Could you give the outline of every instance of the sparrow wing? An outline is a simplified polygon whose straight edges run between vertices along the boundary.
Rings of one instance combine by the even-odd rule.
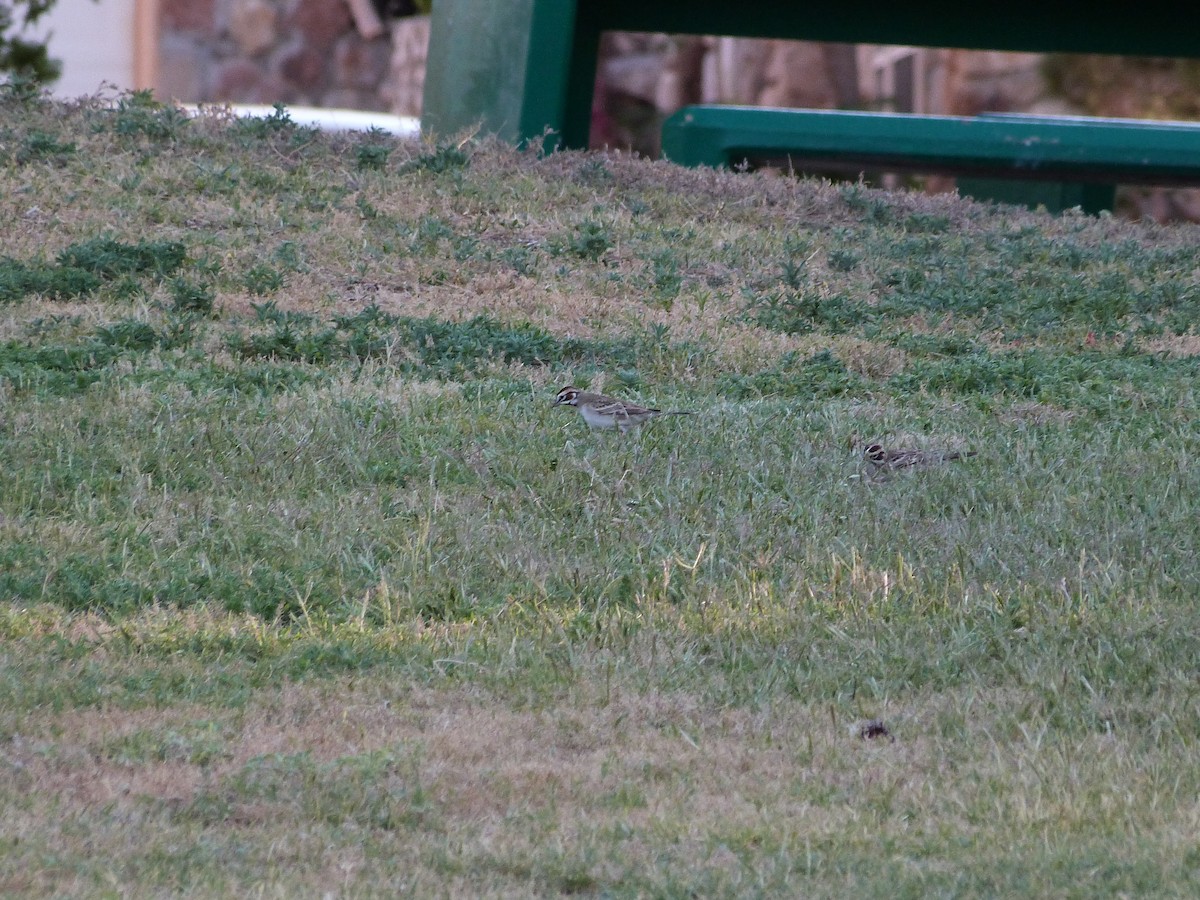
[[[613,416],[619,419],[642,418],[659,413],[660,410],[645,407],[630,403],[609,398],[606,398],[595,403],[593,407],[598,414],[606,416]]]

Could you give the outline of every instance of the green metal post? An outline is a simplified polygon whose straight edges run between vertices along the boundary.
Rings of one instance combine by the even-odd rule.
[[[591,102],[591,72],[595,66],[595,41],[578,40],[575,32],[576,4],[573,0],[438,0],[433,6],[421,125],[426,134],[451,134],[476,129],[514,143],[543,142],[546,151],[560,145],[587,146]],[[569,89],[570,75],[581,68],[589,70],[580,78],[583,88]],[[570,122],[565,121],[569,99],[574,113]]]
[[[520,134],[523,142],[541,140],[544,151],[550,151],[561,145],[582,148],[587,146],[591,107],[592,80],[587,81],[587,97],[577,97],[569,89],[572,66],[582,65],[594,73],[596,49],[592,49],[589,61],[585,52],[582,60],[575,41],[576,7],[574,0],[533,0],[529,44],[525,66],[524,102],[520,122]],[[583,130],[580,136],[577,122],[567,122],[568,107],[573,109],[576,119],[583,117]]]
[[[527,136],[523,131],[528,98],[528,61],[531,45],[531,24],[534,0],[438,0],[433,5],[422,114],[422,131],[428,135],[450,135],[476,129],[485,134],[494,134],[514,143]]]

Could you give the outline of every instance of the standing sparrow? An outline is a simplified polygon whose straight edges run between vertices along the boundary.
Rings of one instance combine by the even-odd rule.
[[[565,405],[575,407],[589,426],[593,428],[618,428],[623,432],[652,418],[662,415],[690,415],[688,411],[663,411],[658,409],[645,407],[600,394],[585,392],[569,385],[558,392],[554,405]]]
[[[930,451],[896,449],[888,450],[879,444],[871,444],[864,450],[865,458],[878,470],[893,470],[913,466],[928,465],[975,456],[977,451],[928,450]]]

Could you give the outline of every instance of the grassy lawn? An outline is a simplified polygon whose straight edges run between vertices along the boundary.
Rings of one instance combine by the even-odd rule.
[[[1200,893],[1200,423],[1197,419],[1200,229],[1039,212],[808,180],[690,170],[618,155],[525,153],[483,140],[409,145],[379,134],[321,135],[287,119],[192,119],[133,94],[113,106],[56,104],[9,89],[0,102],[0,688],[0,894],[7,896],[432,896],[499,897],[1194,896]],[[594,432],[553,398],[568,383],[695,415],[660,419],[627,434]],[[910,449],[977,450],[971,458],[879,476],[862,459],[870,443]]]

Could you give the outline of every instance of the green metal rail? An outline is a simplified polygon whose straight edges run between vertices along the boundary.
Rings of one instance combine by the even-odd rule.
[[[674,113],[663,126],[663,152],[671,160],[686,165],[734,166],[745,160],[772,160],[807,172],[909,171],[958,175],[960,190],[971,195],[1034,205],[1041,203],[1053,210],[1079,205],[1091,213],[1111,207],[1115,184],[1200,184],[1200,123],[994,114],[968,117],[712,106],[692,106]]]

